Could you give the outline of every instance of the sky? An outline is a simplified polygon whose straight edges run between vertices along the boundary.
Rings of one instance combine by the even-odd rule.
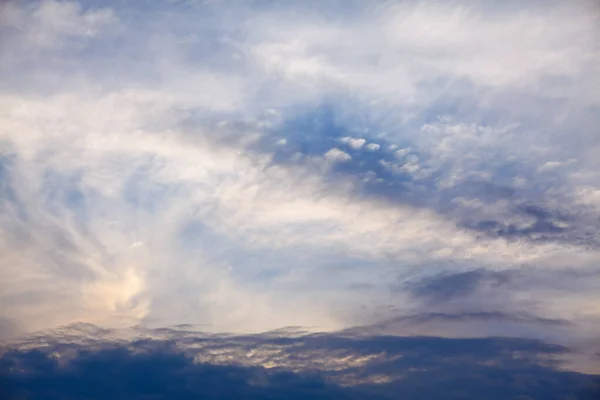
[[[75,1],[4,1],[0,5],[0,331],[0,340],[13,340],[38,332],[86,323],[106,330],[157,329],[184,324],[208,335],[255,335],[291,327],[303,332],[336,335],[340,332],[399,337],[429,336],[444,339],[508,338],[539,341],[569,348],[569,369],[600,374],[600,67],[600,9],[594,0],[552,1],[319,1],[279,2],[263,0]]]

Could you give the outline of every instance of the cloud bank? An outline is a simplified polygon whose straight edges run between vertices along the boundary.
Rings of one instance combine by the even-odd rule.
[[[359,336],[344,334],[310,334],[288,331],[238,336],[203,335],[184,326],[173,329],[113,331],[84,324],[77,324],[30,337],[15,344],[0,357],[0,382],[4,395],[52,398],[121,398],[136,399],[149,397],[247,399],[295,398],[378,399],[433,397],[443,399],[508,399],[595,399],[600,392],[600,377],[559,370],[562,358],[570,349],[533,340],[500,338],[470,339],[448,339],[432,337]]]

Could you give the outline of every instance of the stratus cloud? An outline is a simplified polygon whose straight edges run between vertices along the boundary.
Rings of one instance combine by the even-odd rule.
[[[85,324],[76,324],[37,334],[12,343],[0,355],[0,360],[6,371],[1,375],[4,393],[13,398],[26,393],[42,397],[57,394],[66,397],[111,395],[136,399],[152,395],[164,397],[206,396],[260,398],[271,398],[297,396],[328,398],[392,399],[399,397],[433,397],[442,392],[453,396],[459,387],[461,398],[478,399],[493,393],[513,396],[544,397],[549,393],[563,397],[594,398],[600,388],[597,376],[561,370],[566,364],[563,359],[572,355],[568,348],[533,340],[501,338],[469,339],[447,339],[436,337],[363,337],[345,332],[329,334],[307,335],[302,332],[285,330],[262,334],[217,336],[195,332],[188,326],[159,330],[137,329],[116,331]],[[69,383],[74,379],[84,384],[74,387]]]

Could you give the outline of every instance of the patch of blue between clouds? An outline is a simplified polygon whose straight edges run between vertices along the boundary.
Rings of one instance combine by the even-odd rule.
[[[334,185],[339,179],[350,179],[354,184],[356,196],[372,197],[399,204],[405,204],[418,208],[428,208],[453,221],[462,228],[472,230],[489,237],[501,237],[511,240],[554,241],[588,247],[598,247],[600,239],[594,231],[600,224],[597,212],[589,207],[573,204],[569,197],[569,187],[560,175],[546,171],[539,171],[537,166],[496,151],[481,155],[473,172],[486,173],[486,178],[465,178],[451,185],[440,186],[441,181],[448,178],[457,160],[449,160],[439,163],[426,149],[427,139],[415,139],[415,135],[424,134],[412,123],[399,127],[391,135],[389,129],[372,121],[356,120],[332,103],[325,103],[284,119],[273,127],[260,141],[251,145],[250,150],[272,155],[273,164],[310,164],[311,158],[324,156],[332,149],[339,149],[351,157],[333,163],[322,178]],[[484,208],[477,217],[456,203],[457,198],[476,200],[486,205],[491,205],[499,201],[508,201],[507,211],[515,218],[535,220],[528,227],[519,227],[506,219],[506,215],[498,215]],[[515,186],[515,177],[523,178],[529,183],[524,187]],[[556,204],[558,199],[565,205],[559,209]],[[354,104],[359,110],[360,104]]]

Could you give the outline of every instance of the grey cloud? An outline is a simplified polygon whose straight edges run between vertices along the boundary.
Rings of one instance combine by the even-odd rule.
[[[471,294],[487,285],[498,290],[519,290],[554,289],[568,291],[574,290],[578,287],[582,289],[590,289],[598,285],[596,278],[600,276],[600,269],[594,265],[584,268],[576,268],[569,266],[560,268],[548,269],[531,266],[504,270],[495,270],[479,268],[462,272],[455,272],[449,271],[400,284],[391,285],[393,290],[407,290],[416,297],[425,299],[444,300]]]
[[[451,308],[455,311],[461,312],[479,307],[491,307],[511,313],[525,309],[536,309],[553,297],[567,295],[574,292],[587,296],[598,290],[598,279],[600,272],[596,266],[581,268],[566,267],[551,269],[532,266],[523,266],[519,268],[503,270],[495,270],[480,268],[459,272],[444,268],[444,272],[390,285],[390,291],[397,293],[407,293],[417,302],[419,310],[427,312],[433,308],[442,309],[446,308],[445,313]],[[536,293],[536,303],[525,303],[515,300],[528,293]]]
[[[526,202],[518,202],[511,207],[514,216],[521,216],[532,221],[525,226],[520,226],[515,223],[511,223],[510,219],[484,220],[475,223],[471,222],[463,222],[464,226],[481,232],[488,236],[505,238],[509,240],[516,240],[523,239],[540,242],[555,242],[575,245],[587,248],[597,248],[600,244],[600,215],[592,208],[576,205],[569,207],[569,212],[552,207],[552,208]]]
[[[439,275],[423,279],[415,283],[409,282],[396,289],[403,290],[408,290],[413,297],[433,302],[441,302],[453,299],[453,298],[471,295],[478,290],[483,283],[491,284],[493,286],[499,286],[508,283],[510,278],[510,273],[503,273],[479,269],[470,271],[457,273],[443,273]]]
[[[403,316],[398,317],[386,322],[382,323],[381,326],[392,323],[425,323],[433,321],[446,321],[457,322],[480,321],[502,321],[524,323],[529,323],[541,325],[556,326],[567,326],[572,324],[568,321],[560,319],[544,318],[522,312],[512,314],[498,311],[483,311],[479,312],[470,312],[450,313],[434,312]]]
[[[207,335],[180,327],[171,329],[131,331],[127,339],[111,339],[128,332],[104,330],[90,325],[74,325],[21,340],[3,348],[0,358],[0,378],[5,395],[68,398],[144,398],[158,396],[180,399],[202,396],[216,396],[220,398],[295,398],[378,399],[432,397],[443,399],[475,399],[484,397],[491,399],[526,398],[562,399],[566,396],[580,400],[592,400],[600,389],[598,376],[565,371],[561,359],[570,353],[570,349],[534,340],[493,338],[477,339],[445,339],[434,337],[356,336],[340,333],[306,335],[280,332],[241,336]]]

